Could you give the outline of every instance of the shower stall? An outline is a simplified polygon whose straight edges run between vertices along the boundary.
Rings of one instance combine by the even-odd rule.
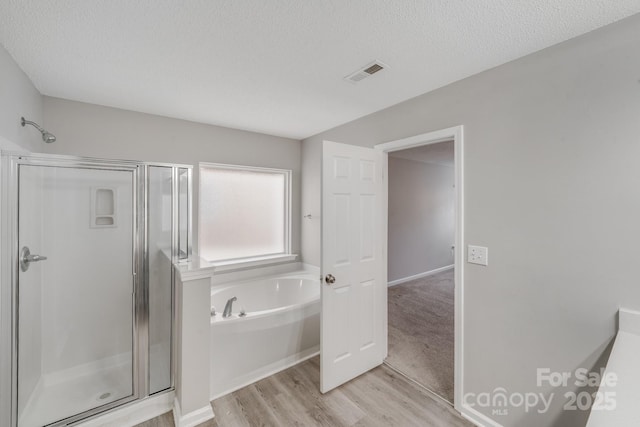
[[[0,250],[0,336],[2,340],[0,360],[0,425],[19,427],[65,426],[173,389],[174,291],[172,263],[189,258],[191,251],[191,166],[44,155],[20,155],[3,153],[0,167],[2,186],[2,246]]]

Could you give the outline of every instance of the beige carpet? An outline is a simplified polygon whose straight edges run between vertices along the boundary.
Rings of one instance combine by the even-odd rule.
[[[385,362],[453,404],[454,372],[454,269],[391,287],[388,292],[389,320],[389,354]]]

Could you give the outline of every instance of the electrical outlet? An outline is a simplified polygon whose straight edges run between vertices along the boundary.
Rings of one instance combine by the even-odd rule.
[[[468,248],[468,262],[470,263],[482,265],[487,266],[488,264],[488,248],[486,247],[477,246],[469,245]]]

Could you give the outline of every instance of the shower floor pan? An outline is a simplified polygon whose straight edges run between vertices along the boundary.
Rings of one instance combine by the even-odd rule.
[[[40,427],[67,418],[132,395],[132,379],[131,361],[118,364],[91,371],[85,368],[81,369],[75,368],[42,376],[37,384],[27,403],[19,415],[18,427]]]

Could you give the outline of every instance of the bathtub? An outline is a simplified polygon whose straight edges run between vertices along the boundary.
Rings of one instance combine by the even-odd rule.
[[[212,287],[211,296],[212,313],[210,342],[211,350],[210,391],[212,400],[280,371],[318,354],[320,337],[320,281],[318,276],[305,272],[295,272],[289,274],[224,284]],[[223,318],[222,314],[227,300],[236,296],[231,317]]]

